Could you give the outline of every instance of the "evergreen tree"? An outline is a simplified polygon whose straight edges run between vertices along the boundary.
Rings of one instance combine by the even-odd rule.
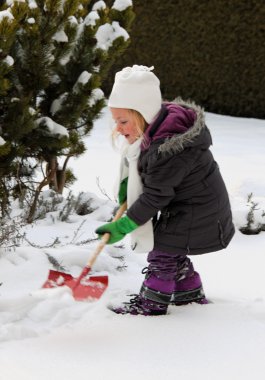
[[[128,45],[129,37],[127,32],[134,18],[131,0],[117,0],[108,6],[104,1],[76,0],[5,0],[0,5],[0,153],[1,199],[10,195],[10,188],[19,193],[33,185],[32,179],[38,168],[44,163],[43,178],[34,188],[35,199],[29,220],[32,219],[38,196],[43,187],[48,185],[61,194],[67,181],[74,178],[67,168],[69,158],[84,153],[85,149],[83,138],[88,134],[105,103],[104,95],[100,87],[112,64]]]

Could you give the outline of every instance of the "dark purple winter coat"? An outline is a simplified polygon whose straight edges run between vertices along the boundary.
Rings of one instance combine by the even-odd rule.
[[[139,159],[138,166],[143,185],[143,192],[138,199],[128,210],[127,215],[140,226],[153,217],[154,229],[154,248],[165,252],[194,255],[217,251],[227,247],[235,232],[232,217],[228,194],[217,164],[209,148],[212,143],[211,135],[205,123],[204,111],[198,106],[180,100],[175,103],[164,103],[157,118],[147,129],[145,133],[145,139]]]

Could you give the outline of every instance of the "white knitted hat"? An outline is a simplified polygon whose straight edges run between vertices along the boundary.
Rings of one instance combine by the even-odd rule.
[[[153,67],[149,67],[135,65],[131,67],[127,67],[115,74],[115,81],[108,102],[108,106],[114,108],[123,108],[136,110],[142,115],[149,125],[161,109],[162,99],[160,89],[160,81],[153,72],[152,74]]]

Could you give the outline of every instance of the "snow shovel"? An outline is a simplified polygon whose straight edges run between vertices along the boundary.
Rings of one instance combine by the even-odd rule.
[[[88,261],[86,265],[81,273],[78,278],[74,278],[69,274],[63,272],[51,270],[49,272],[48,278],[44,284],[43,284],[42,288],[54,288],[65,285],[69,287],[72,291],[74,298],[79,301],[84,300],[92,301],[100,298],[103,293],[107,287],[108,283],[108,276],[87,276],[91,270],[91,269],[99,254],[102,250],[108,241],[110,237],[110,233],[105,233],[102,237],[100,242],[96,249]],[[127,203],[125,201],[120,207],[112,220],[114,221],[118,220],[124,213],[127,207]]]

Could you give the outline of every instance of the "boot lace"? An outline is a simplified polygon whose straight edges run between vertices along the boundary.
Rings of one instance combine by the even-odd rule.
[[[140,295],[138,294],[131,294],[127,296],[129,297],[133,297],[127,302],[123,302],[125,312],[132,312],[134,311],[138,313],[139,314],[143,314],[145,310],[143,306],[142,299]]]
[[[159,310],[159,309],[163,310],[165,307],[164,303],[160,305],[159,303],[153,301],[146,298],[143,299],[142,295],[140,294],[132,294],[127,296],[132,297],[134,297],[129,300],[129,302],[124,302],[124,308],[127,312],[131,312],[135,311],[139,314],[142,314],[150,312],[152,308],[153,309]]]
[[[152,274],[156,275],[157,272],[158,274],[159,270],[152,268],[152,269],[149,267],[144,267],[141,272],[143,275],[144,273],[147,280]]]

